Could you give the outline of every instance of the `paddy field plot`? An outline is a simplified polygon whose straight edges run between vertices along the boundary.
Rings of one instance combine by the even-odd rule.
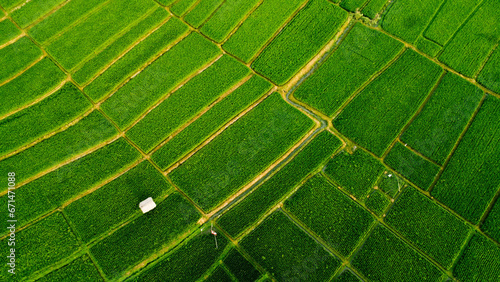
[[[0,281],[473,281],[500,281],[500,3],[496,0],[63,0],[0,0],[0,179],[0,221],[4,222],[0,234]],[[151,196],[156,207],[144,214],[138,204]],[[15,259],[15,277],[9,272]]]

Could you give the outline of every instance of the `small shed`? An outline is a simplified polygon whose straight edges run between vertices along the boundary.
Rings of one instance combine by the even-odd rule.
[[[143,201],[139,203],[139,206],[143,213],[146,213],[151,210],[155,208],[156,206],[155,202],[153,201],[152,197],[149,197]]]

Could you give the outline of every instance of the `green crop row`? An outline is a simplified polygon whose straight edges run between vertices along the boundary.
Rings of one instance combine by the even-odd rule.
[[[360,282],[363,281],[350,270],[346,267],[343,271],[330,281],[335,282]]]
[[[233,248],[229,253],[223,260],[224,264],[231,273],[240,281],[256,281],[261,275],[259,271],[241,254],[237,250]]]
[[[16,172],[16,181],[19,183],[31,177],[40,172],[68,159],[73,156],[83,152],[88,149],[110,138],[117,133],[116,128],[98,112],[94,111],[76,124],[61,132],[19,153],[1,161],[0,162],[0,172],[5,175],[9,172]],[[1,191],[7,191],[6,187]]]
[[[317,175],[310,179],[295,193],[284,202],[284,207],[292,213],[320,237],[343,256],[348,257],[350,253],[354,250],[358,242],[364,235],[375,220],[368,212],[339,190],[333,186],[322,176]]]
[[[471,238],[463,253],[454,266],[453,271],[454,276],[459,279],[459,281],[500,281],[500,247],[481,235],[476,233]]]
[[[445,1],[427,28],[424,33],[424,36],[443,46],[448,42],[459,28],[467,19],[481,1],[482,0],[457,0],[453,1]]]
[[[477,81],[486,87],[496,92],[496,93],[500,93],[500,48],[497,48],[491,56],[485,65],[483,69],[479,75]]]
[[[496,0],[485,0],[471,18],[465,24],[453,37],[439,57],[439,60],[461,73],[467,76],[472,77],[479,71],[483,63],[500,39],[500,30],[498,27],[500,24],[500,18],[497,13],[500,9],[500,2]]]
[[[68,200],[91,188],[116,173],[122,170],[133,162],[139,160],[140,154],[122,138],[117,141],[60,168],[19,188],[15,193],[18,200],[24,203],[16,212],[18,219],[18,225],[21,226],[58,207]],[[1,199],[7,199],[8,195],[4,195]]]
[[[171,179],[192,199],[206,211],[213,209],[225,199],[254,177],[284,153],[304,135],[313,126],[313,122],[302,113],[282,100],[278,93],[274,93],[244,116],[238,120],[171,173]]]
[[[4,82],[5,80],[19,72],[37,59],[43,55],[42,51],[33,43],[26,37],[22,37],[12,44],[0,49],[0,65],[2,66],[0,69],[0,83]]]
[[[366,207],[373,212],[379,216],[379,217],[383,215],[385,211],[391,202],[388,196],[387,196],[382,192],[378,189],[374,189],[368,196],[368,197],[365,202]]]
[[[44,269],[50,265],[60,261],[78,251],[80,247],[77,239],[71,230],[61,213],[57,212],[49,216],[21,231],[15,230],[15,240],[9,240],[10,236],[0,241],[1,245],[0,250],[4,255],[4,262],[10,262],[11,248],[17,250],[13,253],[15,258],[15,280],[26,280],[33,273]],[[12,281],[14,275],[6,271],[9,266],[5,265],[4,270],[0,274],[0,280],[5,281]],[[7,243],[15,242],[15,245]]]
[[[298,280],[311,281],[326,281],[335,271],[340,265],[340,260],[328,252],[300,228],[292,222],[287,217],[284,213],[278,210],[272,214],[261,224],[242,240],[240,244],[250,255],[276,279],[280,281]]]
[[[331,117],[335,112],[353,93],[357,89],[376,72],[389,62],[403,46],[403,44],[382,33],[358,23],[352,29],[337,50],[307,79],[303,82],[295,92],[294,96],[298,99],[321,111]],[[333,81],[338,83],[331,83]]]
[[[9,10],[14,7],[21,3],[23,1],[21,0],[0,0],[0,4],[5,10]]]
[[[383,161],[389,166],[419,187],[425,190],[429,188],[433,181],[439,171],[440,167],[433,163],[425,159],[406,147],[401,142],[396,142],[394,146]]]
[[[241,111],[249,106],[268,91],[269,91],[272,85],[261,77],[254,76],[241,86],[235,90],[228,96],[218,103],[196,120],[171,139],[156,152],[152,156],[153,161],[159,165],[163,169],[165,169],[177,161],[188,152],[193,149],[209,136],[214,133],[224,124],[233,118]]]
[[[388,0],[372,0],[362,9],[362,13],[366,16],[371,19],[374,19],[378,13],[380,13],[386,4]]]
[[[28,34],[39,43],[44,43],[51,38],[62,31],[67,27],[73,24],[94,8],[104,1],[103,0],[72,0],[40,22],[29,30]],[[109,3],[109,0],[103,2],[106,4]]]
[[[379,156],[381,156],[425,99],[432,87],[436,82],[442,71],[439,66],[412,50],[407,50],[403,55],[354,98],[333,122],[333,126],[346,136],[355,142]]]
[[[347,10],[351,12],[355,12],[358,9],[362,7],[365,3],[366,2],[370,0],[343,0],[340,4],[340,6]]]
[[[367,195],[370,189],[384,169],[383,165],[369,154],[361,149],[358,149],[352,154],[344,152],[340,153],[328,162],[324,170],[325,174],[331,179],[351,194],[356,198],[362,201]]]
[[[0,45],[7,43],[7,42],[21,34],[21,32],[9,19],[5,19],[2,21],[0,21]]]
[[[227,41],[223,46],[225,50],[248,63],[268,41],[272,38],[274,34],[291,16],[305,1],[303,0],[266,0],[248,17],[238,29]]]
[[[228,35],[238,24],[245,16],[260,0],[226,0],[200,29],[200,31],[204,34],[217,42],[223,41]]]
[[[11,111],[26,105],[41,96],[55,87],[65,78],[65,74],[48,58],[44,58],[39,62],[8,83],[0,87],[0,93],[2,93],[3,102],[0,105],[0,115],[4,115]]]
[[[395,1],[384,15],[382,22],[382,28],[387,31],[397,36],[410,43],[414,43],[418,37],[431,21],[436,11],[444,0],[407,0],[405,1]]]
[[[117,226],[130,217],[135,214],[140,213],[138,207],[139,203],[149,197],[157,201],[171,189],[171,187],[157,170],[148,162],[145,161],[118,178],[107,184],[96,191],[70,204],[64,210],[76,233],[84,242],[88,242],[109,230]],[[109,215],[109,211],[114,211],[110,214]]]
[[[314,170],[337,150],[341,144],[340,140],[326,131],[323,131],[308,144],[286,165],[249,195],[242,201],[237,204],[219,218],[218,223],[222,228],[232,236],[236,237],[244,230],[257,220],[268,210],[272,207],[286,194],[303,180],[308,174]]]
[[[102,278],[88,255],[83,255],[70,263],[58,269],[53,271],[39,279],[35,280],[40,282],[61,281],[104,281]]]
[[[446,268],[451,267],[455,258],[459,253],[461,248],[468,236],[470,229],[464,222],[436,204],[431,200],[413,188],[409,187],[402,194],[391,208],[385,218],[385,221],[427,254]]]
[[[308,61],[312,59],[321,48],[330,41],[347,18],[347,12],[325,0],[312,0],[288,23],[278,35],[262,52],[253,63],[252,66],[257,72],[261,73],[272,81],[279,85],[283,85],[305,65]]]
[[[174,14],[178,16],[181,16],[187,12],[192,6],[196,4],[197,0],[181,0],[179,1],[178,1],[170,7],[170,11]]]
[[[435,57],[442,49],[442,47],[436,43],[422,36],[419,36],[415,44],[415,45],[419,50],[432,57]]]
[[[233,280],[229,275],[224,269],[223,267],[219,266],[210,274],[210,275],[208,278],[203,281],[210,282],[232,282]]]
[[[13,20],[22,28],[26,27],[48,12],[60,5],[64,0],[31,0],[33,1],[26,2],[18,9],[11,11],[10,14]]]
[[[419,152],[438,163],[443,164],[468,122],[471,118],[484,93],[477,87],[456,75],[448,72],[443,78],[426,104],[423,109],[401,136],[402,143],[406,143]]]
[[[217,241],[218,249],[215,246],[214,236],[209,233],[196,231],[197,234],[186,243],[177,249],[168,253],[155,264],[138,275],[133,281],[197,281],[220,257],[230,242],[221,232],[217,236]],[[206,224],[201,228],[205,230],[210,229],[210,225]]]
[[[500,200],[497,199],[497,200],[492,209],[488,215],[486,219],[481,226],[481,230],[482,230],[492,238],[496,240],[496,241],[500,243],[500,229],[497,227],[500,226]]]
[[[150,112],[132,128],[127,132],[127,136],[145,152],[149,152],[167,137],[178,128],[191,119],[200,111],[211,104],[218,98],[244,77],[250,73],[249,69],[235,59],[229,56],[223,56],[205,70],[184,84],[181,88],[170,94],[170,96]]]
[[[85,111],[91,108],[92,105],[72,83],[67,83],[59,90],[40,102],[0,121],[0,136],[2,136],[2,142],[0,146],[0,155],[3,155],[30,143],[40,137],[60,127],[73,120]]]
[[[179,20],[172,18],[157,30],[142,41],[116,62],[112,65],[102,74],[95,79],[92,83],[85,87],[84,92],[88,95],[95,101],[100,100],[109,93],[116,87],[123,82],[149,60],[159,53],[170,44],[180,37],[188,32],[188,27]]]
[[[188,231],[193,231],[200,214],[185,198],[178,193],[173,193],[163,201],[157,204],[156,208],[149,212],[140,216],[90,248],[91,253],[108,279],[115,278],[124,271],[131,268],[167,245],[173,240],[179,239],[178,236]],[[191,264],[196,265],[201,261],[190,261]]]
[[[98,48],[106,44],[110,38],[126,28],[148,11],[155,7],[154,1],[138,0],[123,1],[115,0],[111,0],[110,4],[90,16],[67,31],[46,47],[47,52],[53,56],[66,70],[71,70],[87,57],[94,54],[96,48]]]
[[[431,194],[437,199],[473,223],[477,223],[497,191],[500,184],[500,142],[500,124],[497,122],[500,118],[500,99],[491,96],[487,96],[474,120],[462,139],[437,183]]]
[[[384,227],[379,224],[370,235],[361,248],[355,255],[351,263],[352,266],[363,274],[370,281],[436,281],[442,274],[439,269],[424,258],[402,241]]]
[[[93,77],[103,68],[133,44],[141,37],[160,24],[169,15],[167,11],[161,8],[158,8],[151,14],[131,28],[131,29],[121,36],[118,39],[108,46],[93,58],[87,62],[77,70],[73,72],[72,77],[78,84],[83,85],[89,81]]]
[[[184,79],[195,72],[208,62],[216,57],[221,51],[214,44],[197,33],[192,33],[171,49],[156,60],[121,88],[112,96],[101,105],[102,109],[117,123],[120,128],[125,128],[138,118],[159,100],[159,99],[170,91]]]
[[[218,7],[220,7],[224,0],[201,0],[196,7],[187,14],[184,18],[185,21],[196,28],[198,28],[216,11]]]

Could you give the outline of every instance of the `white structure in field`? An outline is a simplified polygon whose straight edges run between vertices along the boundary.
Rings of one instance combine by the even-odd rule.
[[[152,197],[148,197],[148,198],[141,202],[140,202],[139,206],[143,213],[145,213],[155,208],[156,206],[155,202],[153,201]]]

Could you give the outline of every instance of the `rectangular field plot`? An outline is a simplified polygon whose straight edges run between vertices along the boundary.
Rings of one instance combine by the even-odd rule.
[[[438,262],[445,268],[450,268],[454,260],[458,255],[469,233],[470,229],[464,222],[436,204],[412,187],[408,187],[402,194],[391,208],[385,218],[386,222],[397,230],[404,236]]]
[[[49,58],[45,58],[8,83],[0,87],[0,91],[4,100],[0,104],[0,116],[18,108],[27,105],[57,86],[66,76]]]
[[[35,175],[40,172],[83,152],[88,149],[114,136],[117,132],[115,127],[96,110],[76,124],[61,132],[33,146],[6,159],[0,161],[0,172],[5,174],[12,171],[16,173],[17,184]],[[6,188],[1,191],[6,191]]]
[[[384,193],[378,189],[374,189],[368,196],[368,197],[365,202],[366,207],[380,217],[384,214],[384,212],[390,204],[391,202],[390,198]]]
[[[94,53],[96,49],[103,47],[113,37],[122,30],[142,16],[149,10],[155,7],[154,1],[139,0],[121,1],[115,0],[111,0],[111,2],[100,10],[68,30],[47,46],[46,50],[50,54],[67,70],[71,70],[86,58]]]
[[[420,35],[415,44],[415,45],[419,50],[432,57],[434,57],[442,50],[442,46],[441,46],[434,42],[421,36]]]
[[[223,41],[245,16],[250,12],[252,8],[260,2],[259,0],[226,0],[215,12],[210,18],[210,19],[201,26],[200,31],[205,35],[217,42]]]
[[[98,184],[114,174],[119,172],[132,163],[138,160],[140,156],[139,152],[129,145],[122,137],[116,141],[98,150],[52,172],[21,187],[15,191],[17,199],[22,203],[15,212],[18,219],[18,226],[22,226],[26,223],[31,221],[57,208],[67,201],[74,197]],[[7,201],[7,194],[0,199]]]
[[[327,281],[330,277],[340,265],[340,260],[328,252],[291,221],[282,211],[278,210],[272,214],[260,225],[242,240],[240,244],[256,261],[273,275],[276,280],[283,281],[296,280],[301,279],[307,281]]]
[[[387,165],[403,175],[407,179],[414,183],[416,185],[426,191],[432,183],[440,168],[439,166],[425,159],[406,147],[401,142],[396,142],[394,146],[385,158],[384,161]]]
[[[500,93],[500,49],[497,45],[497,48],[486,63],[483,69],[479,75],[477,79],[478,82],[488,88],[496,92],[496,93]]]
[[[233,280],[226,271],[223,267],[219,266],[203,281],[210,282],[232,282]]]
[[[237,250],[233,248],[225,258],[224,257],[223,263],[234,276],[240,281],[255,281],[261,276],[259,271],[241,254]]]
[[[12,19],[22,28],[24,28],[31,24],[39,18],[50,11],[55,8],[59,5],[65,1],[63,0],[30,0],[32,1],[27,1],[22,4],[24,5],[19,6],[19,9],[16,9],[10,12]]]
[[[392,141],[423,102],[442,71],[442,69],[424,57],[411,50],[407,50],[401,57],[357,95],[337,117],[333,122],[333,126],[350,139],[371,151],[378,156],[382,155]]]
[[[104,281],[88,255],[83,255],[70,263],[58,269],[53,271],[39,279],[35,280],[40,282],[61,281]]]
[[[131,75],[135,73],[143,65],[168,46],[188,32],[188,26],[184,24],[179,20],[172,18],[170,20],[138,44],[131,50],[111,66],[84,89],[84,92],[88,95],[95,101],[101,100],[105,96],[122,83]]]
[[[61,213],[57,212],[21,231],[16,230],[15,239],[15,246],[8,246],[8,237],[0,241],[1,245],[0,250],[6,257],[11,254],[10,249],[15,247],[15,276],[21,280],[25,279],[35,272],[42,270],[50,265],[62,260],[78,251],[80,247],[77,239],[70,229]],[[12,274],[5,270],[0,273],[0,279],[3,281],[12,281]]]
[[[496,281],[500,280],[500,247],[487,239],[483,236],[477,233],[473,235],[464,251],[454,267],[453,272],[454,276],[461,281]]]
[[[384,167],[381,163],[366,152],[358,148],[353,154],[342,152],[338,154],[326,164],[324,171],[326,175],[356,198],[363,201],[366,196],[378,177],[384,171]]]
[[[214,133],[231,119],[235,117],[241,111],[246,108],[271,89],[271,84],[259,76],[254,76],[230,94],[185,128],[171,139],[152,155],[153,160],[160,168],[165,169],[173,164],[190,151],[200,144],[204,140]]]
[[[104,5],[106,5],[111,1],[93,0],[71,0],[63,6],[36,25],[29,29],[28,34],[39,43],[43,44],[48,40],[79,20],[85,15],[95,12]]]
[[[85,111],[91,108],[92,105],[73,84],[67,83],[59,90],[38,103],[0,121],[0,136],[3,136],[0,146],[0,155],[11,152],[18,148],[28,144],[47,133],[57,129],[74,119]]]
[[[342,3],[341,1],[340,6],[351,12],[355,12],[356,10],[357,9],[362,7],[367,1],[368,0],[342,0]]]
[[[0,83],[4,82],[4,81],[13,76],[21,71],[43,55],[42,51],[33,43],[26,37],[22,37],[14,43],[0,49],[0,64],[3,68],[0,68]]]
[[[124,271],[134,266],[164,247],[168,245],[172,240],[180,239],[179,237],[182,233],[195,231],[196,222],[200,216],[196,209],[185,199],[178,193],[173,193],[167,197],[164,201],[157,203],[157,207],[151,211],[139,217],[118,230],[111,235],[90,248],[91,253],[108,279],[116,278]],[[209,235],[210,245],[210,250],[213,250],[213,237]],[[195,264],[190,260],[190,264],[197,265],[199,261]]]
[[[484,93],[477,87],[456,75],[448,72],[443,78],[422,110],[415,119],[405,131],[400,138],[402,142],[407,144],[422,154],[438,163],[443,164],[468,122],[471,118]]]
[[[197,113],[214,102],[227,91],[231,90],[233,86],[250,73],[249,69],[235,59],[229,56],[223,56],[218,60],[202,72],[184,84],[181,88],[170,94],[170,96],[150,112],[132,128],[127,132],[127,136],[144,151],[148,152],[158,145],[167,137],[189,120],[197,115]]]
[[[20,0],[0,0],[0,4],[5,10],[9,10],[22,3],[24,1]]]
[[[387,4],[388,0],[370,0],[366,6],[362,8],[362,14],[363,14],[369,18],[372,19],[374,19],[378,13],[382,12],[381,11],[384,7]]]
[[[230,242],[225,236],[218,231],[217,239],[218,247],[216,250],[213,235],[209,234],[210,228],[210,223],[199,228],[195,231],[195,235],[180,247],[168,253],[157,262],[132,279],[132,281],[193,281],[197,281],[220,257]],[[198,229],[207,231],[209,232],[200,232]]]
[[[169,15],[167,11],[161,8],[157,8],[156,10],[131,28],[130,30],[125,33],[90,60],[83,65],[72,72],[72,78],[80,85],[84,85],[117,57],[124,51],[155,27],[161,24]]]
[[[410,43],[414,42],[431,21],[435,13],[441,5],[444,0],[408,0],[406,1],[396,1],[389,7],[382,20],[382,28],[390,33],[395,35]]]
[[[0,21],[0,45],[4,44],[13,39],[21,34],[21,32],[9,19],[5,19],[2,21]]]
[[[348,34],[339,47],[309,78],[304,81],[294,93],[294,97],[319,110],[329,116],[332,116],[335,112],[353,93],[357,89],[374,74],[390,61],[403,46],[403,44],[378,31],[368,28],[361,24],[357,23]]]
[[[249,16],[232,36],[224,43],[223,48],[228,52],[232,54],[246,62],[249,62],[266,43],[292,15],[305,1],[303,0],[264,0],[260,6]]]
[[[172,181],[203,209],[209,211],[219,205],[222,201],[235,192],[284,153],[304,135],[313,126],[313,122],[300,112],[283,101],[278,93],[274,93],[224,131],[215,139],[200,150],[170,174]]]
[[[181,16],[189,10],[192,6],[196,4],[197,0],[182,0],[178,1],[170,7],[170,10],[174,15]]]
[[[361,282],[362,280],[357,276],[348,268],[346,267],[340,274],[336,275],[336,277],[329,281],[336,282]]]
[[[487,96],[477,115],[455,151],[443,173],[431,193],[437,199],[473,223],[477,223],[485,210],[497,191],[500,184],[500,142],[500,125],[497,120],[500,120],[500,99],[491,96]]]
[[[196,28],[199,28],[217,9],[225,0],[201,0],[184,18],[185,21]]]
[[[294,194],[284,203],[285,209],[293,214],[314,232],[342,255],[346,257],[354,250],[358,242],[364,235],[370,226],[374,222],[374,218],[368,212],[339,190],[333,186],[323,177],[317,175],[310,179]]]
[[[128,126],[141,115],[159,99],[171,90],[184,79],[195,72],[222,52],[213,43],[196,33],[192,33],[187,37],[167,52],[160,57],[121,88],[112,96],[102,104],[102,108],[122,129]]]
[[[448,42],[459,28],[467,19],[469,15],[473,12],[475,7],[482,1],[480,0],[445,0],[441,7],[434,17],[429,25],[424,32],[424,36],[443,46]]]
[[[237,237],[240,233],[256,221],[268,210],[278,203],[278,201],[296,186],[310,173],[314,170],[329,157],[340,147],[341,143],[338,138],[326,131],[323,131],[311,141],[288,163],[275,174],[244,199],[233,207],[219,218],[218,223],[221,227],[233,237]]]
[[[482,230],[492,238],[498,242],[500,243],[500,227],[499,229],[500,223],[500,200],[497,199],[492,209],[481,226],[481,230]]]
[[[117,226],[125,220],[142,212],[138,208],[139,203],[149,197],[152,197],[156,202],[172,188],[161,174],[148,162],[145,161],[128,171],[123,175],[88,195],[70,204],[64,210],[75,231],[84,242],[89,242],[105,232]],[[112,214],[108,213],[113,210]]]
[[[347,12],[325,0],[312,0],[288,23],[278,35],[262,52],[253,63],[252,66],[256,71],[262,74],[278,85],[283,85],[305,65],[309,60],[313,58],[328,41],[333,38],[335,34],[347,18]]]
[[[362,247],[355,255],[351,264],[352,266],[363,274],[371,281],[436,281],[442,274],[439,269],[428,261],[389,231],[386,228],[379,225],[375,229],[364,243]]]
[[[473,77],[477,73],[494,46],[497,44],[500,37],[500,18],[497,11],[500,11],[500,2],[496,0],[485,0],[474,14],[456,34],[446,46],[439,58],[442,62],[461,73],[469,77]]]

